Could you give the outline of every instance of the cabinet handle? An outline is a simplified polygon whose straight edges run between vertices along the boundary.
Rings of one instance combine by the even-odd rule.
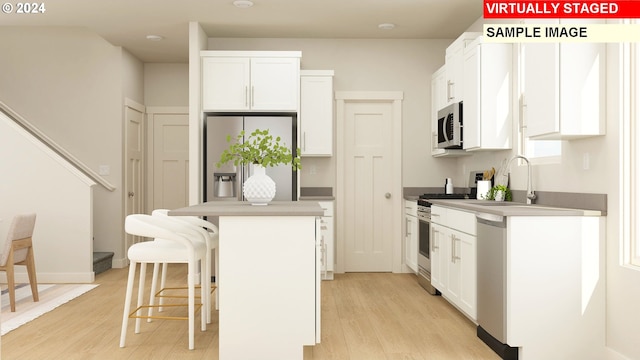
[[[248,105],[248,96],[249,98],[248,90],[248,86],[245,86],[245,107],[248,107],[249,103]]]
[[[527,121],[526,117],[527,113],[527,106],[525,94],[522,94],[521,97],[521,117],[520,115],[521,120],[520,124],[521,128],[527,128]]]
[[[456,241],[460,241],[460,239],[456,237],[456,236],[452,234],[452,262],[455,263],[456,261],[461,259],[459,255],[457,255],[456,248],[455,249]]]
[[[439,250],[439,246],[436,246],[436,241],[435,241],[437,237],[436,236],[432,236],[431,243],[432,247],[432,251],[434,251],[435,252],[438,248]],[[432,235],[438,234],[439,232],[439,231],[434,229]]]
[[[405,233],[408,235],[412,234],[410,232],[409,222],[409,219],[405,219]]]
[[[447,100],[449,101],[453,100],[455,96],[453,95],[453,91],[452,91],[454,84],[454,83],[449,80],[447,82]]]
[[[251,89],[251,106],[253,109],[254,105],[254,86],[252,86]]]
[[[455,255],[455,236],[452,234],[450,238],[451,248],[451,262],[454,263],[455,263],[456,256]]]
[[[302,146],[302,150],[305,151],[306,151],[306,132],[303,132]]]

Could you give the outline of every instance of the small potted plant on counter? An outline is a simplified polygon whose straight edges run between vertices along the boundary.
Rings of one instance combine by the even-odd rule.
[[[217,168],[232,161],[235,166],[244,166],[249,165],[253,166],[253,175],[247,179],[243,185],[243,193],[246,199],[253,205],[265,205],[274,198],[276,190],[275,182],[266,174],[266,167],[272,167],[282,164],[286,165],[290,164],[295,171],[301,168],[299,153],[301,149],[296,149],[296,155],[292,154],[292,149],[282,142],[280,137],[274,137],[269,133],[269,129],[262,130],[256,129],[245,139],[245,130],[241,131],[235,138],[227,135],[228,148],[222,152],[220,159],[216,164]]]
[[[487,199],[489,200],[502,201],[512,201],[512,194],[510,189],[505,185],[494,185],[489,191],[487,195]]]

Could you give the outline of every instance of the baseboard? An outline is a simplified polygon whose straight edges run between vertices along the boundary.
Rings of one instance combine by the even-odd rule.
[[[38,272],[36,276],[37,278],[37,282],[42,284],[47,283],[51,284],[64,283],[93,283],[95,279],[93,271],[89,272],[81,273],[42,273]],[[15,281],[18,283],[29,283],[27,272],[23,273],[15,273]],[[6,273],[0,273],[0,282],[6,283]]]

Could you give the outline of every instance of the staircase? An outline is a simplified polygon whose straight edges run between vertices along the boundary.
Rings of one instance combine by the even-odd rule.
[[[112,268],[112,259],[115,253],[111,252],[93,252],[93,270],[95,275],[96,275]]]

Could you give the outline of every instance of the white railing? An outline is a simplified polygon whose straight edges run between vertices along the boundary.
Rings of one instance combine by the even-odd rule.
[[[94,181],[110,191],[114,191],[116,187],[107,181],[101,176],[70,153],[45,134],[31,124],[14,110],[1,101],[0,102],[0,111],[1,111],[23,128],[37,138],[44,144],[61,156],[76,168]]]

